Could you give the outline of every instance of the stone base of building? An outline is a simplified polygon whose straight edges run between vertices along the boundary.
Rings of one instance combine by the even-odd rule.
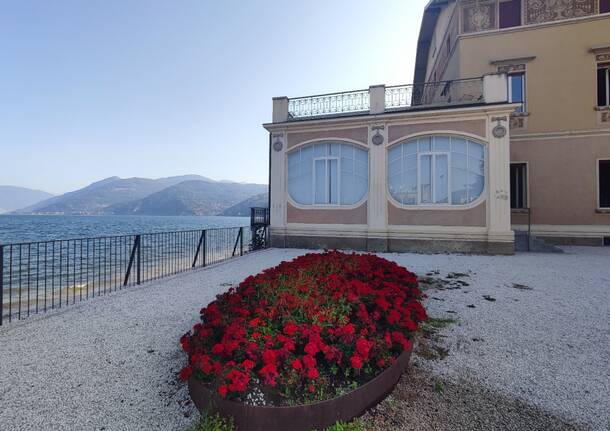
[[[388,238],[346,237],[324,236],[310,236],[271,234],[271,247],[282,248],[331,249],[337,249],[379,252],[402,252],[425,253],[458,253],[504,255],[514,255],[514,241],[500,242],[453,240]]]
[[[603,246],[608,240],[605,241],[603,236],[597,237],[590,237],[568,236],[546,236],[536,235],[541,239],[550,244],[560,246]]]

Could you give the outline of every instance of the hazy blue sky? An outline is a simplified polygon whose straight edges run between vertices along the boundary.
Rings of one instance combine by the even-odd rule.
[[[137,0],[3,0],[0,10],[0,184],[19,185],[57,193],[69,191],[110,175],[156,177],[195,173],[213,178],[267,183],[268,136],[261,124],[271,120],[271,96],[296,96],[363,88],[373,84],[399,84],[412,82],[417,38],[425,0]]]

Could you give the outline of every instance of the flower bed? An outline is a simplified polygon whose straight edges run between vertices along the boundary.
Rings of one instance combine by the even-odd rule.
[[[426,317],[426,312],[418,300],[421,296],[415,275],[394,263],[370,254],[348,254],[332,251],[319,254],[310,253],[246,279],[236,288],[231,289],[201,310],[201,322],[181,338],[181,344],[189,358],[189,363],[180,373],[181,379],[201,382],[220,397],[253,406],[294,406],[332,399],[358,388],[394,364],[403,351],[410,351],[412,334]]]

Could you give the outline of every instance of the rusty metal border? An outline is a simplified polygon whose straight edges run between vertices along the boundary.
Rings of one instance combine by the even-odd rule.
[[[252,406],[237,402],[223,399],[194,377],[190,378],[188,382],[190,396],[200,412],[217,412],[222,416],[232,418],[238,431],[302,431],[321,430],[339,421],[349,421],[361,415],[369,408],[377,404],[390,393],[409,364],[412,349],[403,351],[394,364],[366,383],[354,390],[344,395],[332,399],[306,405],[282,407]]]

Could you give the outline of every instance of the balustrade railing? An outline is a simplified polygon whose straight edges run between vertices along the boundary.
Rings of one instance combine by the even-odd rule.
[[[394,86],[385,87],[384,105],[385,111],[405,110],[410,108],[433,107],[452,105],[460,105],[484,102],[484,92],[483,77],[477,78]],[[362,113],[369,113],[372,102],[370,90],[360,90],[340,93],[336,93],[288,99],[288,114],[289,120]]]
[[[434,82],[386,87],[385,92],[385,106],[386,110],[392,110],[417,107],[444,105],[458,105],[484,102],[483,82],[483,78],[472,78],[459,80]]]
[[[289,115],[292,119],[330,115],[365,112],[369,111],[370,103],[369,89],[366,90],[352,91],[340,93],[335,93],[313,96],[294,98],[289,99],[288,109]]]

